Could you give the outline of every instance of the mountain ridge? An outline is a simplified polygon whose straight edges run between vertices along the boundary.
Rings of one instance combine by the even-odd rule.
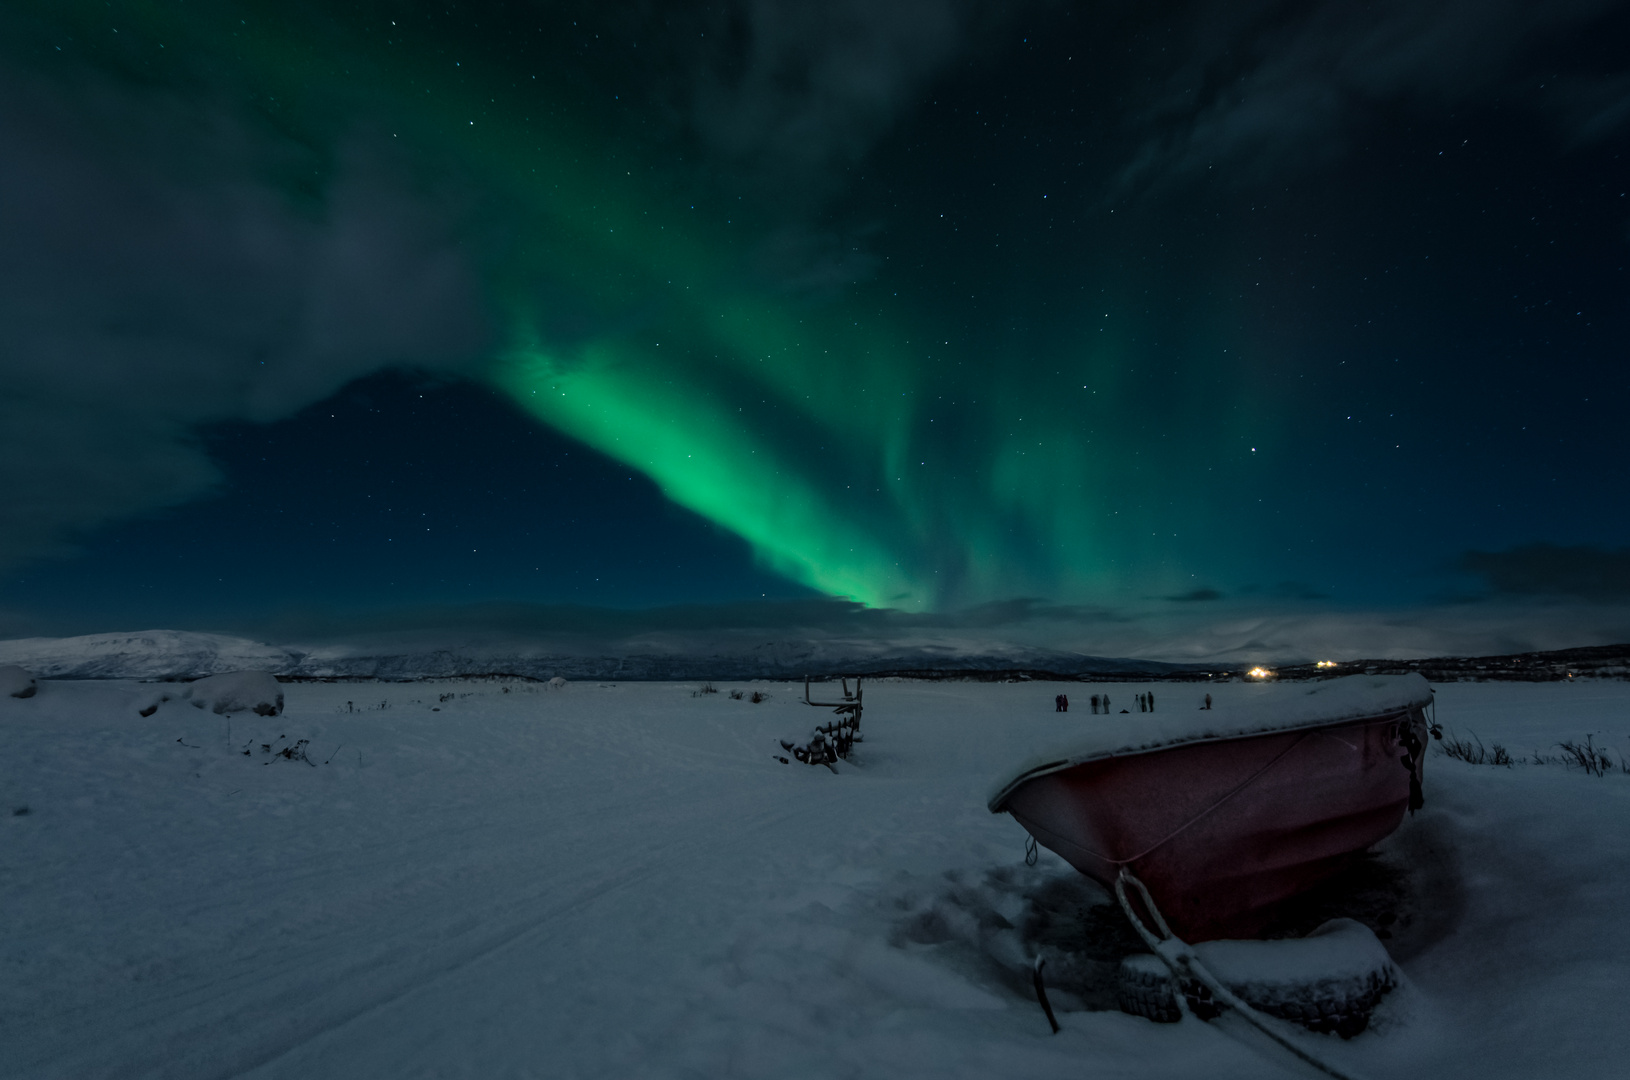
[[[236,670],[265,670],[286,681],[371,680],[397,681],[486,676],[539,680],[552,678],[643,681],[789,679],[836,674],[928,679],[1019,680],[1094,682],[1223,680],[1244,677],[1248,664],[1188,663],[1097,656],[1007,644],[953,645],[940,642],[903,643],[861,639],[774,639],[749,645],[675,638],[629,641],[624,648],[569,647],[507,639],[454,645],[408,640],[280,646],[232,635],[168,630],[0,641],[0,665],[16,664],[45,679],[136,679],[146,681],[185,681]],[[1272,677],[1289,680],[1328,678],[1343,675],[1418,672],[1434,682],[1477,680],[1556,681],[1577,677],[1630,678],[1630,644],[1495,655],[1342,661],[1331,664],[1295,663],[1272,667]]]

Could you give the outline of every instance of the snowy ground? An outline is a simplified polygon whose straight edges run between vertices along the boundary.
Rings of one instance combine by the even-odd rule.
[[[15,1077],[1080,1077],[1246,1077],[1314,1075],[1224,1023],[1160,1025],[1106,1010],[1087,984],[1059,994],[1063,1032],[1054,1037],[1016,970],[1036,947],[1059,948],[1058,919],[1110,940],[1121,928],[1076,916],[1104,896],[1051,856],[1025,869],[1022,830],[983,805],[993,780],[1037,742],[1091,721],[1080,685],[1074,713],[1053,713],[1054,684],[868,683],[864,747],[842,774],[772,760],[777,738],[805,735],[818,715],[786,684],[741,684],[772,694],[764,704],[692,692],[696,684],[539,685],[486,683],[288,685],[285,716],[220,718],[175,701],[140,719],[155,687],[129,682],[45,682],[34,700],[0,700],[0,1072]],[[1405,878],[1392,948],[1409,981],[1355,1041],[1309,1036],[1342,1066],[1369,1077],[1623,1076],[1622,1020],[1630,977],[1630,775],[1589,776],[1558,764],[1477,767],[1435,756],[1427,765],[1427,807],[1385,844],[1384,859]],[[1630,754],[1630,683],[1440,685],[1439,720],[1524,757],[1586,734]],[[1201,690],[1155,685],[1162,708],[1186,707]],[[303,738],[314,765],[269,754]],[[1120,707],[1145,687],[1108,687]]]

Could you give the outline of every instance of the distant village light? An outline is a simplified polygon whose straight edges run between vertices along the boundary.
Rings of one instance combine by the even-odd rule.
[[[1256,679],[1264,679],[1272,677],[1273,672],[1261,666],[1251,668],[1247,673],[1248,677]]]
[[[1321,660],[1316,662],[1316,667],[1322,669],[1336,667],[1338,662],[1331,660]]]

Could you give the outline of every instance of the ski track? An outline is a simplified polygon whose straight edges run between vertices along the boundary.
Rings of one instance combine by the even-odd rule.
[[[666,854],[641,862],[638,866],[606,878],[550,909],[493,935],[472,949],[435,965],[433,970],[418,974],[348,1013],[336,1016],[264,1057],[240,1069],[220,1074],[223,1078],[249,1075],[286,1057],[301,1047],[336,1033],[354,1021],[387,1009],[390,1005],[435,983],[509,946],[523,943],[527,938],[544,933],[551,922],[568,914],[611,892],[651,879],[658,869],[674,863],[701,845],[692,844],[688,849],[665,844]],[[756,832],[769,825],[787,820],[793,815],[790,811],[764,817],[752,825],[749,831]],[[346,972],[352,978],[362,972]]]

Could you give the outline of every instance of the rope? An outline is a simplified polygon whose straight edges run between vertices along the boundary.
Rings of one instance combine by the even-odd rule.
[[[1313,732],[1305,732],[1245,780],[1162,838],[1135,855],[1118,859],[1100,853],[1080,844],[1070,843],[1075,847],[1111,865],[1123,868],[1149,855],[1216,810],[1259,778],[1309,736]]]
[[[1311,732],[1304,732],[1283,750],[1241,783],[1157,842],[1135,855],[1121,860],[1106,860],[1113,864],[1122,867],[1145,857],[1167,843],[1217,809],[1258,779],[1306,739]]]
[[[1198,981],[1209,989],[1216,1001],[1234,1009],[1245,1020],[1296,1057],[1336,1080],[1356,1080],[1352,1076],[1321,1060],[1298,1044],[1293,1034],[1281,1028],[1280,1022],[1259,1012],[1238,997],[1201,963],[1193,948],[1172,933],[1145,885],[1122,866],[1115,883],[1116,897],[1135,930],[1153,952],[1167,967],[1173,977],[1173,989],[1180,1008],[1188,1014],[1182,983],[1186,979]],[[1141,895],[1141,901],[1156,924],[1156,930],[1149,929],[1133,909],[1127,895],[1127,884],[1134,886]]]
[[[1080,844],[1071,844],[1088,854],[1113,866],[1123,868],[1153,853],[1226,803],[1258,779],[1310,736],[1316,734],[1329,735],[1327,731],[1314,729],[1300,732],[1297,738],[1245,780],[1162,838],[1134,855],[1118,859],[1100,853]],[[1371,723],[1392,723],[1397,717],[1390,716]]]

